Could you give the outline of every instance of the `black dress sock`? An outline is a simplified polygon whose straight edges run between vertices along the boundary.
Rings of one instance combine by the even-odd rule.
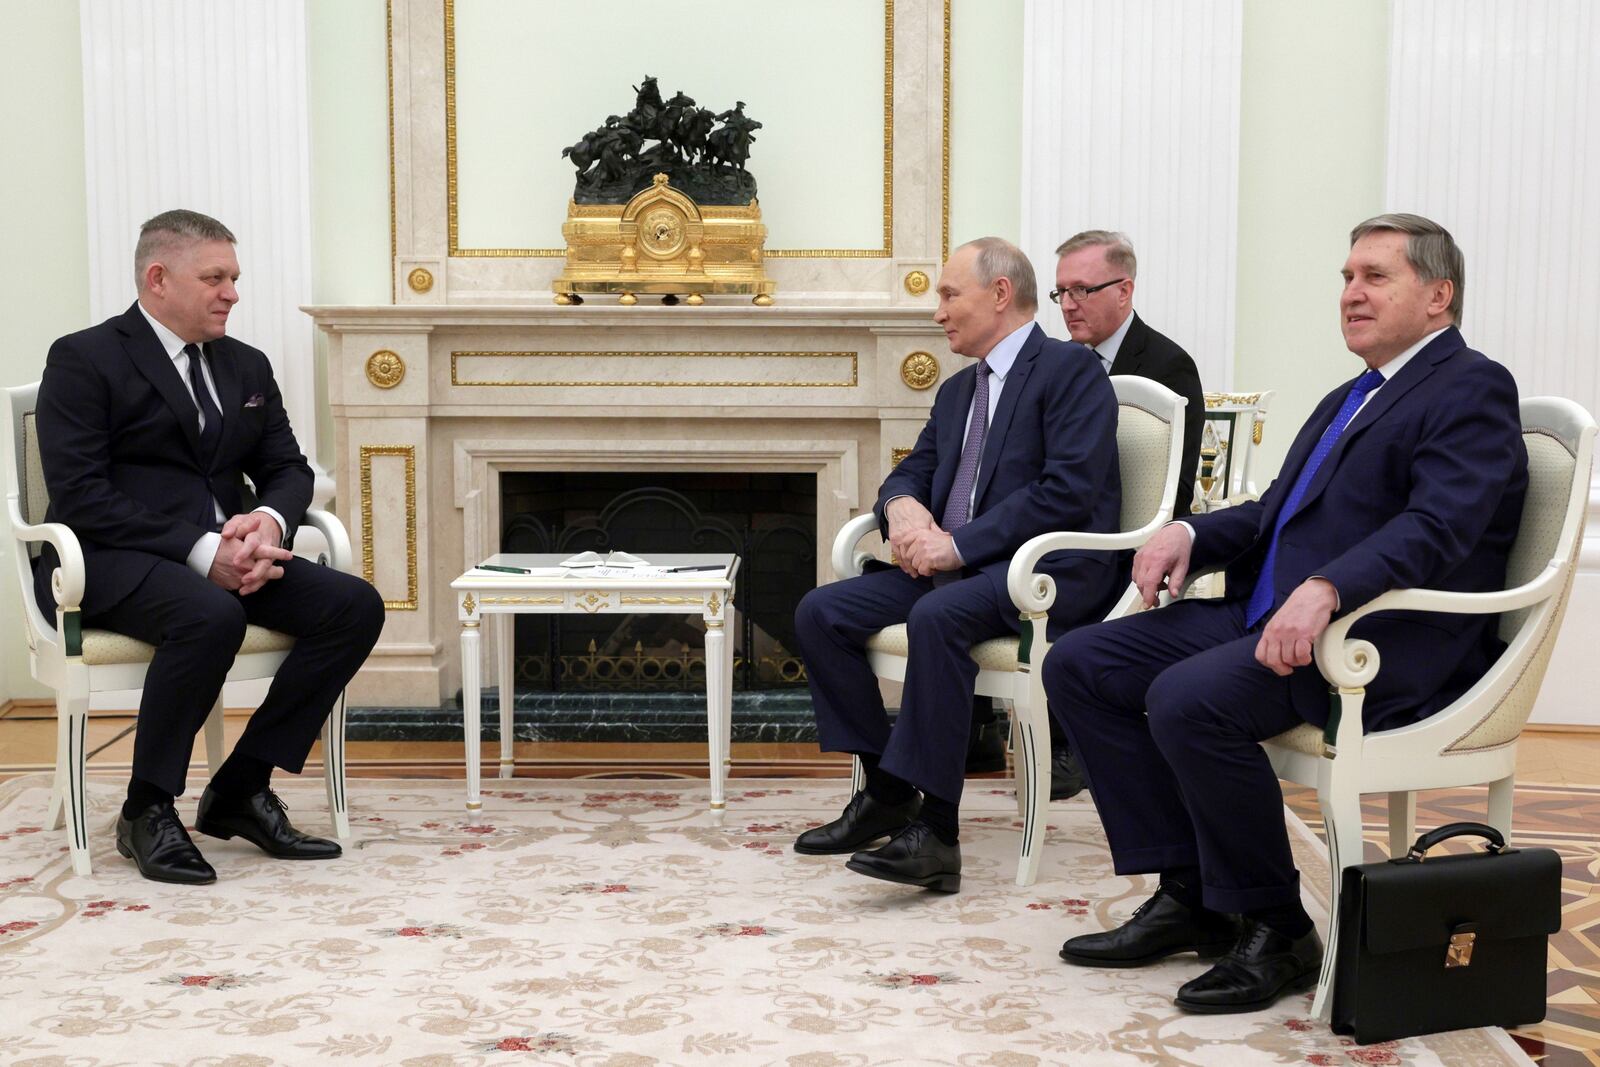
[[[959,808],[957,804],[924,792],[923,800],[918,819],[929,827],[937,838],[946,845],[955,845],[958,841]]]
[[[211,778],[210,787],[219,796],[232,800],[242,800],[265,790],[268,786],[274,765],[235,750]]]
[[[1313,929],[1313,921],[1300,903],[1296,901],[1291,904],[1245,912],[1246,917],[1257,921],[1293,940],[1301,938]]]
[[[156,785],[135,777],[130,779],[127,792],[127,796],[122,808],[123,818],[133,819],[141,812],[155,804],[170,804],[175,797]]]
[[[916,792],[913,786],[901,779],[881,769],[878,764],[879,757],[871,754],[856,754],[861,761],[866,781],[865,790],[872,798],[881,804],[892,806],[903,804],[912,799]]]
[[[1203,910],[1202,889],[1199,867],[1183,867],[1163,870],[1160,875],[1160,885],[1167,893],[1180,903],[1193,910]]]

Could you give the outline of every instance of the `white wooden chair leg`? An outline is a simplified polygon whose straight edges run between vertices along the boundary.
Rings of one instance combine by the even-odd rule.
[[[859,757],[851,756],[850,796],[853,796],[865,788],[865,774]]]
[[[62,804],[65,810],[67,835],[72,867],[75,875],[87,876],[92,872],[87,824],[87,804],[85,779],[86,731],[88,704],[87,696],[73,700],[59,691],[57,697],[58,717],[57,776],[62,788]]]
[[[350,838],[346,794],[345,757],[345,695],[342,691],[324,726],[322,736],[325,783],[331,820],[336,838],[343,840]]]
[[[1353,783],[1345,784],[1336,781],[1325,785],[1318,791],[1330,853],[1330,879],[1328,935],[1325,944],[1324,957],[1311,1014],[1325,1021],[1331,1017],[1332,992],[1339,931],[1340,892],[1343,868],[1363,863],[1364,856],[1360,796]]]
[[[1015,759],[1019,796],[1024,801],[1022,811],[1023,824],[1016,884],[1029,887],[1037,880],[1047,828],[1048,808],[1051,785],[1051,746],[1044,691],[1037,672],[1022,668],[1017,675],[1017,696],[1012,706],[1020,744]]]
[[[1416,837],[1416,795],[1414,791],[1389,792],[1389,854],[1392,859],[1406,854]]]
[[[1488,823],[1500,831],[1507,843],[1511,843],[1513,801],[1514,793],[1515,775],[1514,774],[1490,783],[1488,789]]]
[[[64,823],[66,791],[65,778],[66,767],[58,758],[52,782],[52,792],[45,827],[49,831],[60,829]]]
[[[223,750],[224,740],[224,705],[223,696],[220,691],[203,727],[208,769],[208,778],[215,775],[224,760]]]

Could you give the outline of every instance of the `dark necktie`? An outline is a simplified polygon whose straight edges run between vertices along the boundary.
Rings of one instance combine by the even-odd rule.
[[[186,344],[183,350],[189,357],[189,379],[196,403],[204,424],[200,431],[200,457],[203,464],[208,470],[215,455],[222,428],[222,417],[207,387],[201,366],[203,357],[200,348],[194,344]]]
[[[952,533],[969,521],[974,488],[987,429],[990,368],[986,360],[977,364],[975,391],[971,411],[970,423],[957,470],[942,517],[941,526],[947,533]]]
[[[1277,516],[1262,568],[1247,606],[1245,621],[1247,627],[1252,627],[1271,610],[1275,599],[1273,577],[1280,532],[1300,505],[1309,484],[1347,426],[1361,406],[1367,394],[1384,382],[1380,371],[1369,369],[1354,383],[1341,406],[1303,467]]]

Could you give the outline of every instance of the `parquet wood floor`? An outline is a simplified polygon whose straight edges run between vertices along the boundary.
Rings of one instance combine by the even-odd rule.
[[[1545,1022],[1512,1035],[1541,1067],[1600,1067],[1600,734],[1589,732],[1528,731],[1519,744],[1515,828],[1519,845],[1554,847],[1563,857],[1563,929],[1550,943],[1549,1010]],[[705,746],[699,744],[519,743],[515,748],[518,777],[704,777]],[[370,777],[460,777],[465,774],[459,742],[354,742],[347,749],[349,774]],[[56,726],[52,706],[14,702],[0,708],[0,778],[53,767]],[[732,777],[831,777],[846,775],[849,763],[804,744],[734,744]],[[102,770],[126,770],[132,755],[133,718],[109,713],[90,716],[90,766]],[[1486,811],[1485,792],[1481,789],[1428,792],[1418,799],[1418,825],[1425,828],[1451,821],[1482,820]],[[1379,797],[1365,808],[1369,859],[1386,855],[1386,813]],[[1322,827],[1314,791],[1290,785],[1285,792],[1287,804],[1320,834]],[[229,744],[243,728],[245,714],[230,714],[225,721]],[[497,745],[484,745],[484,769],[489,772],[498,758]],[[309,774],[320,773],[319,756],[313,753]],[[203,751],[197,743],[194,763],[203,767]]]

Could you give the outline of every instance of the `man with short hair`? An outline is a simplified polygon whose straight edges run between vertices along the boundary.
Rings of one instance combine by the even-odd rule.
[[[959,888],[958,808],[977,669],[969,650],[984,639],[1020,632],[1019,618],[1007,592],[1006,575],[1013,554],[1027,539],[1052,530],[1115,531],[1120,517],[1115,395],[1092,353],[1078,344],[1049,340],[1033,321],[1037,306],[1035,273],[1020,249],[998,238],[983,238],[955,249],[938,280],[936,322],[945,330],[952,352],[978,359],[943,383],[914,449],[885,479],[874,509],[899,566],[878,563],[860,576],[818,588],[805,596],[796,612],[797,641],[807,668],[822,749],[855,753],[868,779],[837,820],[799,835],[795,851],[810,854],[856,853],[846,866],[871,877],[949,892]],[[1051,612],[1051,634],[1102,615],[1126,578],[1114,553],[1063,552],[1046,556],[1039,569],[1053,576],[1061,592]],[[908,661],[900,714],[891,728],[864,646],[871,634],[902,621],[908,626]],[[891,833],[891,841],[874,851],[865,847]]]
[[[1086,770],[1119,875],[1159,874],[1158,890],[1122,927],[1067,940],[1060,955],[1083,966],[1136,966],[1189,950],[1221,961],[1180,988],[1175,1002],[1189,1012],[1255,1011],[1316,980],[1323,948],[1301,901],[1276,777],[1259,742],[1306,722],[1323,726],[1329,715],[1329,685],[1313,664],[1312,645],[1333,618],[1391,589],[1419,587],[1478,593],[1502,588],[1528,484],[1515,383],[1506,368],[1467,348],[1458,330],[1464,274],[1462,255],[1447,231],[1421,216],[1388,213],[1353,230],[1339,310],[1345,343],[1365,364],[1364,373],[1327,395],[1298,434],[1275,481],[1261,499],[1165,526],[1136,554],[1132,577],[1150,606],[1164,588],[1176,593],[1189,573],[1227,565],[1226,598],[1180,602],[1071,633],[1051,648],[1042,671],[1052,714],[1062,721]],[[1493,616],[1405,612],[1369,615],[1351,631],[1382,651],[1382,668],[1365,692],[1363,728],[1384,731],[1421,719],[1469,688],[1502,650]]]
[[[1048,296],[1059,305],[1066,326],[1073,340],[1094,350],[1109,375],[1138,375],[1154,380],[1186,399],[1183,446],[1173,517],[1181,519],[1189,515],[1205,412],[1201,382],[1195,363],[1180,346],[1147,325],[1132,307],[1137,271],[1137,259],[1129,237],[1116,231],[1093,229],[1077,233],[1057,247],[1056,286]],[[1085,781],[1065,737],[1052,719],[1051,740],[1051,800],[1068,799],[1082,791]],[[998,737],[979,729],[996,718],[987,699],[980,699],[975,706],[974,737],[987,736],[993,749],[987,761],[969,750],[968,764],[992,769],[996,757],[1003,759]]]
[[[117,848],[152,880],[201,885],[217,878],[177,817],[172,800],[182,793],[194,738],[217,698],[249,622],[296,638],[261,705],[201,798],[195,825],[200,832],[222,838],[243,837],[275,857],[318,860],[340,855],[339,845],[295,831],[268,781],[275,766],[298,773],[333,704],[375,643],[383,623],[383,601],[367,582],[293,556],[287,548],[311,498],[313,475],[296,442],[266,355],[225,335],[240,273],[232,233],[218,221],[196,212],[174,209],[144,223],[135,253],[137,301],[123,314],[53,343],[38,393],[37,424],[51,520],[69,525],[80,541],[87,578],[81,608],[83,625],[115,631],[156,646],[143,689],[127,798],[117,823]],[[53,615],[51,576],[59,561],[48,545],[34,568],[38,600]],[[252,480],[257,506],[245,511],[242,477]]]

